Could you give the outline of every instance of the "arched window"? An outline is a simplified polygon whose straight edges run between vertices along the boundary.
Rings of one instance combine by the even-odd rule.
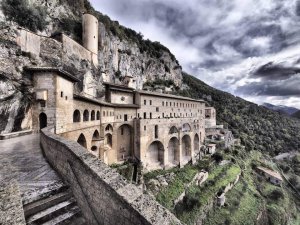
[[[89,121],[89,111],[88,110],[84,110],[83,117],[83,121]]]
[[[82,134],[81,133],[77,141],[79,144],[85,148],[87,148],[87,144],[85,136]]]
[[[80,122],[81,121],[81,117],[80,112],[79,110],[75,110],[73,114],[73,122]]]
[[[96,118],[98,120],[100,120],[100,113],[101,112],[97,111]]]
[[[95,119],[95,111],[93,109],[91,112],[91,121],[94,121]]]

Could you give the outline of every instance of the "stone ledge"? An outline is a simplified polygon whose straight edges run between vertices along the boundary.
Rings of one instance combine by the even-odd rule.
[[[4,134],[0,134],[0,140],[4,140],[13,138],[22,136],[32,134],[33,131],[31,130],[26,130],[24,131],[16,132]]]
[[[88,220],[88,224],[98,224],[98,221],[110,221],[110,224],[114,224],[118,221],[123,221],[123,225],[148,225],[152,224],[157,225],[181,225],[182,223],[170,212],[147,194],[143,194],[141,189],[127,182],[116,170],[111,168],[98,159],[77,143],[65,139],[52,133],[52,128],[46,128],[41,131],[41,142],[46,156],[52,165],[71,186],[79,204],[85,216]],[[72,179],[70,173],[77,179],[77,182]],[[68,163],[72,171],[68,171]],[[80,193],[83,193],[80,197]]]

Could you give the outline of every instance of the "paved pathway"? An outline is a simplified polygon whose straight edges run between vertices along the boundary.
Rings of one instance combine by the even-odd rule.
[[[8,179],[16,179],[19,185],[22,197],[24,203],[32,202],[52,190],[56,190],[64,185],[56,172],[52,169],[43,156],[40,146],[39,139],[39,135],[35,134],[15,138],[7,140],[0,141],[0,184],[5,182]]]

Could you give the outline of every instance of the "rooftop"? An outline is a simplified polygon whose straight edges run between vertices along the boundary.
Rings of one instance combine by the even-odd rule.
[[[62,69],[55,67],[24,67],[24,70],[32,72],[40,72],[44,71],[49,72],[55,72],[59,75],[73,82],[80,82],[80,79],[72,75],[66,71]]]
[[[117,108],[137,108],[140,106],[133,104],[118,104],[110,103],[94,99],[83,96],[81,95],[75,94],[73,95],[74,99],[76,99],[91,103],[102,106],[112,107]]]
[[[191,101],[205,103],[205,101],[203,100],[198,100],[186,97],[185,97],[174,95],[162,93],[154,92],[139,90],[140,91],[136,91],[141,94],[148,95],[163,97],[168,98],[177,99]]]
[[[277,178],[277,179],[282,181],[283,180],[280,174],[277,172],[264,167],[257,167],[257,169],[262,171],[267,174],[273,177]]]

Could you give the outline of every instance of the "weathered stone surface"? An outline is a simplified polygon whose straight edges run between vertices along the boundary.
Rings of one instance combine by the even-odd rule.
[[[84,214],[86,219],[89,224],[105,224],[112,225],[119,224],[130,225],[134,224],[141,225],[155,224],[156,225],[181,224],[177,218],[148,195],[143,193],[142,189],[126,182],[123,177],[100,161],[78,144],[74,145],[71,141],[68,141],[50,132],[51,128],[42,129],[41,141],[46,157],[52,165],[70,185],[76,198],[78,203]]]

